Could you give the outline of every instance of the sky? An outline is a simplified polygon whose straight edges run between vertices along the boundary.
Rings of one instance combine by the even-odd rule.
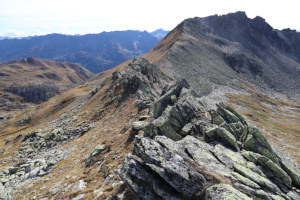
[[[51,33],[76,34],[99,33],[104,31],[125,30],[141,30],[154,31],[155,29],[162,28],[166,30],[171,30],[178,24],[185,19],[193,17],[204,17],[216,14],[220,15],[238,11],[245,11],[248,17],[253,18],[256,16],[262,16],[273,28],[280,29],[288,28],[300,30],[300,16],[298,0],[193,0],[95,0],[0,0],[0,36],[23,37],[21,36],[43,35]]]

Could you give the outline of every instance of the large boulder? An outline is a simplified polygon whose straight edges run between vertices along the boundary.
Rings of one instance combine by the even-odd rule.
[[[240,174],[255,182],[262,187],[272,191],[278,192],[282,192],[281,191],[278,186],[268,179],[254,172],[250,169],[241,165],[237,164],[234,164],[233,166],[235,170],[236,171]]]
[[[235,136],[224,128],[223,127],[213,126],[214,127],[210,127],[206,128],[205,134],[206,140],[211,141],[209,140],[218,141],[234,149],[235,150],[239,150],[239,149]]]
[[[161,115],[164,110],[168,105],[173,103],[171,97],[174,96],[178,97],[179,96],[182,89],[183,88],[189,88],[189,85],[185,79],[180,80],[182,81],[172,83],[170,87],[169,85],[168,91],[157,100],[154,104],[154,108],[153,117],[156,118]]]
[[[261,133],[258,129],[250,126],[248,126],[248,134],[244,144],[244,149],[258,153],[267,157],[277,164],[279,164],[279,161],[276,154],[274,153],[272,148],[271,146],[266,139]]]
[[[272,179],[272,176],[277,178],[281,180],[287,187],[291,188],[292,186],[292,181],[289,175],[279,166],[270,159],[262,155],[252,152],[247,151],[243,151],[242,154],[246,159],[250,161],[260,165],[263,166],[265,171],[270,172],[271,172],[272,175],[270,175]],[[266,173],[268,174],[270,173]]]
[[[151,139],[143,137],[136,137],[135,152],[142,157],[149,167],[165,181],[179,192],[183,194],[184,196],[191,197],[195,195],[203,185],[207,184],[204,176],[191,167],[181,156],[163,147],[158,143]]]
[[[124,161],[118,168],[117,172],[130,189],[139,199],[146,200],[151,200],[155,199],[162,200],[162,199],[169,200],[181,200],[180,195],[177,191],[167,184],[165,184],[163,180],[157,178],[157,175],[153,172],[151,168],[146,165],[142,160],[135,156],[130,154],[127,154]]]
[[[300,189],[300,170],[298,166],[290,161],[286,158],[282,156],[280,156],[280,163],[282,167],[283,170],[291,177],[293,185]]]

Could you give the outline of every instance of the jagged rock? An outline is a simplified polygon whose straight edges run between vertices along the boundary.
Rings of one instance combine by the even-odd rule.
[[[300,186],[300,171],[299,167],[297,167],[295,163],[293,163],[289,160],[283,155],[279,153],[277,155],[279,156],[280,160],[280,165],[281,165],[283,170],[291,177],[293,185],[297,187],[299,190]]]
[[[218,144],[214,146],[213,151],[212,151],[215,156],[223,163],[228,167],[231,168],[233,168],[233,164],[236,163],[242,165],[246,165],[247,163],[247,162],[239,152],[232,151],[232,150],[227,148],[220,144]]]
[[[276,155],[273,151],[272,148],[266,139],[260,132],[258,129],[250,126],[248,126],[248,134],[246,140],[244,144],[244,149],[247,150],[255,152],[265,156],[269,158],[274,162],[277,164],[280,164]]]
[[[8,169],[10,174],[15,174],[19,169],[19,167],[15,166],[16,167],[11,167]]]
[[[273,183],[268,179],[264,177],[263,177],[249,169],[245,167],[238,164],[234,164],[234,169],[240,174],[246,177],[255,182],[263,187],[264,187],[272,191],[279,192],[281,192],[281,190]]]
[[[219,176],[226,177],[230,177],[230,169],[224,165],[212,154],[213,148],[213,147],[208,144],[197,139],[192,136],[186,136],[186,137],[176,143],[177,149],[176,147],[176,151],[186,155],[187,157],[191,158],[195,161],[201,166],[204,167],[210,171],[219,175]]]
[[[137,100],[139,109],[142,109],[148,106],[146,102],[150,100],[151,102],[157,99],[160,95],[162,91],[162,87],[168,83],[165,82],[169,79],[161,72],[158,67],[154,65],[150,62],[143,58],[139,57],[140,58],[133,59],[129,65],[127,70],[119,71],[113,73],[113,79],[115,82],[118,78],[119,80],[114,89],[116,91],[123,90],[122,95],[122,99],[127,98],[130,94],[137,93]]]
[[[34,162],[33,164],[32,162],[28,164],[25,169],[25,173],[27,173],[31,171],[32,169],[33,171],[34,166]]]
[[[176,142],[175,142],[168,138],[164,136],[157,136],[156,135],[155,140],[163,146],[172,151],[176,152],[181,155],[186,157],[184,158],[187,159],[191,159],[199,164],[199,166],[203,167],[211,172],[219,175],[220,176],[226,177],[230,177],[230,169],[221,163],[219,161],[212,153],[213,152],[213,148],[209,145],[208,144],[198,140],[195,138],[191,136],[187,136],[181,140]]]
[[[223,119],[225,119],[228,123],[232,123],[239,122],[240,120],[237,116],[230,111],[226,109],[224,104],[220,103],[221,104],[217,104],[218,110],[217,108],[217,113],[223,117]]]
[[[246,195],[227,184],[215,184],[217,185],[210,186],[210,187],[206,189],[204,199],[207,200],[217,200],[215,199],[222,200],[250,200],[253,198],[250,198]]]
[[[39,175],[40,173],[40,169],[39,168],[35,168],[35,169],[29,172],[28,178],[31,178]]]
[[[190,122],[192,118],[201,116],[205,114],[204,108],[192,92],[192,91],[184,87],[183,88],[185,81],[181,81],[181,83],[174,86],[169,86],[172,88],[172,92],[166,94],[156,102],[154,104],[154,116],[160,114],[159,117],[154,119],[145,129],[145,136],[153,137],[156,135],[165,135],[170,138],[174,140],[180,140],[185,133],[184,132],[188,127],[188,126],[183,129],[186,124]],[[175,93],[178,97],[178,101],[174,104],[170,105],[170,93]],[[180,133],[183,128],[182,136]],[[201,131],[197,131],[199,135]]]
[[[181,125],[176,118],[171,117],[170,113],[173,108],[170,106],[168,106],[165,110],[160,117],[154,120],[145,128],[145,132],[144,135],[148,135],[148,136],[152,137],[156,135],[161,134],[165,135],[170,138],[174,140],[178,140],[182,138],[176,131],[177,128],[177,130],[181,129]]]
[[[247,151],[243,151],[242,154],[246,159],[257,164],[259,164],[264,167],[264,169],[269,171],[273,173],[275,177],[281,179],[285,185],[291,188],[292,184],[292,180],[291,179],[286,172],[282,169],[276,164],[273,161],[266,157],[256,153]]]
[[[148,138],[142,137],[136,137],[135,152],[139,155],[146,161],[147,165],[169,184],[178,191],[187,197],[191,197],[195,195],[201,187],[206,184],[205,178],[185,162],[183,158],[177,154],[170,151],[164,148],[158,143]]]
[[[206,116],[207,112],[205,107],[198,101],[196,95],[192,95],[192,91],[184,87],[176,95],[176,101],[171,100],[168,94],[173,91],[176,84],[172,84],[169,88],[165,89],[154,110],[157,109],[154,119],[150,123],[144,130],[144,137],[136,137],[135,144],[135,154],[141,158],[129,154],[123,163],[119,174],[126,183],[140,199],[172,199],[169,195],[173,195],[180,199],[199,198],[199,195],[212,194],[206,198],[219,199],[246,199],[259,198],[272,200],[277,199],[289,199],[287,193],[291,191],[291,187],[297,185],[289,179],[287,170],[277,161],[281,161],[266,140],[257,129],[248,126],[244,118],[231,108],[223,104],[219,104],[218,112],[210,110],[211,118]],[[248,150],[252,155],[257,155],[256,159],[249,159],[239,151]],[[234,188],[228,185],[219,188],[213,187],[225,182],[234,184]],[[207,186],[211,189],[211,193],[206,193]],[[156,189],[158,184],[161,190]]]
[[[139,198],[143,200],[151,200],[155,199],[162,200],[162,199],[169,200],[180,200],[180,194],[170,186],[165,183],[162,179],[158,179],[156,173],[152,171],[152,169],[145,164],[142,160],[135,156],[130,154],[127,154],[124,161],[120,167],[119,165],[117,172],[123,180],[129,187],[134,194]]]
[[[243,116],[238,113],[232,108],[231,107],[224,104],[225,103],[220,103],[218,104],[217,105],[218,109],[225,114],[225,119],[229,119],[227,120],[232,123],[235,121],[236,122],[240,121],[242,124],[247,126],[248,125],[246,121]]]
[[[236,150],[239,150],[239,148],[235,137],[228,131],[224,128],[216,126],[215,126],[208,128],[205,132],[206,139],[211,140],[222,142],[224,144]]]
[[[177,102],[177,98],[176,95],[171,95],[170,98],[172,104],[175,104]]]
[[[260,189],[260,186],[258,184],[251,180],[243,176],[238,173],[234,172],[231,173],[232,175],[235,179],[243,184],[244,184],[252,188],[256,189]]]
[[[273,193],[265,192],[264,190],[260,189],[254,189],[245,185],[237,183],[236,183],[233,185],[243,190],[244,191],[248,192],[247,193],[252,195],[259,199],[272,200],[276,199],[281,200],[289,199],[290,198],[285,198],[285,199],[280,196],[272,194]]]
[[[298,196],[296,193],[295,193],[291,191],[290,190],[287,194],[287,196],[291,198],[293,200],[300,200],[299,194]]]
[[[242,146],[240,147],[243,147],[243,145],[247,137],[248,131],[248,130],[247,126],[242,124],[241,122],[236,122],[238,123],[230,123],[226,126],[225,127],[227,130],[231,132],[235,135],[236,139],[242,143]]]
[[[191,123],[189,123],[185,125],[182,129],[180,133],[180,135],[184,137],[184,136],[188,135],[191,131],[193,127],[193,124]]]
[[[212,118],[212,123],[217,125],[219,126],[226,123],[224,119],[214,110],[211,110],[209,111]]]
[[[175,95],[176,97],[179,96],[180,93],[182,88],[189,88],[189,85],[185,79],[182,79],[181,81],[173,83],[165,94],[158,99],[154,104],[154,108],[153,117],[156,118],[161,115],[164,110],[167,106],[169,104],[171,104],[171,96]],[[173,98],[174,100],[174,97]]]
[[[0,182],[0,192],[2,192],[3,191],[5,187],[3,185],[1,181]]]

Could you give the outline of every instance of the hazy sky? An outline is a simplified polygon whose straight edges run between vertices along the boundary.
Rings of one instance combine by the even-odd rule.
[[[143,30],[152,31],[159,28],[163,28],[167,30],[171,30],[184,19],[197,16],[200,17],[217,14],[226,14],[230,12],[245,11],[248,17],[252,18],[258,15],[266,19],[267,22],[276,29],[290,28],[300,30],[300,23],[299,0],[205,0],[182,0],[180,1],[174,0],[76,0],[0,0],[0,36],[17,36],[38,35],[52,33],[77,34],[98,33],[103,31],[122,30]]]

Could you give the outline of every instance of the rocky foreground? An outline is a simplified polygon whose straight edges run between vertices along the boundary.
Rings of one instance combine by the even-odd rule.
[[[169,84],[163,89],[161,94],[150,107],[153,118],[150,124],[145,125],[143,136],[135,136],[135,142],[134,153],[126,155],[124,162],[119,167],[117,172],[134,194],[140,199],[163,199],[167,200],[176,199],[273,199],[291,199],[295,200],[300,198],[300,173],[298,167],[272,147],[258,129],[247,124],[244,118],[231,108],[221,103],[217,105],[218,110],[207,110],[204,104],[199,99],[194,91],[190,89],[186,80]],[[156,82],[164,82],[157,77],[152,77],[153,73],[149,73],[150,68],[142,65],[137,67],[138,75],[144,78],[137,81],[140,91],[145,91],[145,84],[149,95],[158,93],[155,87],[151,87],[152,79]],[[135,124],[137,130],[142,127]],[[126,76],[120,76],[121,80]]]
[[[104,109],[112,105],[119,107],[128,99],[135,97],[130,105],[134,104],[138,109],[138,121],[128,122],[131,126],[128,139],[119,144],[114,142],[114,146],[134,143],[134,151],[121,158],[114,158],[113,162],[119,161],[118,167],[114,168],[105,160],[106,156],[115,154],[112,150],[104,156],[100,154],[104,151],[108,151],[108,145],[99,145],[92,151],[86,152],[85,162],[79,167],[86,169],[86,174],[93,173],[94,168],[104,167],[106,178],[98,189],[83,192],[82,188],[93,188],[93,180],[80,180],[71,186],[67,184],[61,185],[49,190],[43,199],[61,199],[70,190],[74,191],[66,198],[71,199],[88,199],[87,192],[95,193],[97,199],[132,199],[132,196],[125,195],[126,186],[105,198],[101,195],[105,186],[126,185],[138,199],[146,200],[159,199],[171,200],[190,199],[239,199],[296,200],[300,199],[300,171],[298,166],[281,152],[272,147],[258,129],[247,123],[245,119],[232,108],[222,103],[217,104],[217,110],[208,110],[197,94],[184,79],[180,81],[174,81],[162,73],[156,66],[144,59],[139,58],[134,60],[123,70],[117,71],[106,81],[112,81],[104,95],[114,94],[112,100],[106,102]],[[16,155],[21,162],[0,173],[0,199],[11,199],[21,186],[44,177],[55,169],[60,161],[65,160],[72,148],[67,148],[63,152],[59,147],[85,137],[99,128],[98,122],[92,123],[87,117],[84,125],[80,123],[75,127],[70,126],[75,119],[71,112],[53,126],[47,126],[50,131],[47,135],[39,131],[35,131],[23,137],[20,147]],[[128,128],[123,128],[121,132],[113,135],[124,135]],[[92,90],[91,95],[98,95],[97,90]],[[114,177],[115,173],[119,175],[119,179]],[[105,157],[101,162],[99,156]],[[66,172],[63,175],[72,176]]]

